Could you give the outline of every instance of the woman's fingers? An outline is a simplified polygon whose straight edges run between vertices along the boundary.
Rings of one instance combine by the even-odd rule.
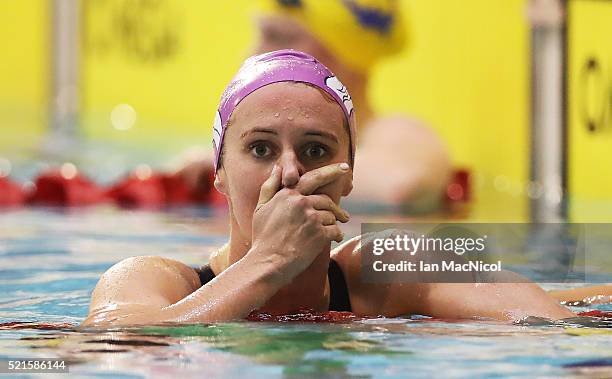
[[[319,195],[310,195],[309,198],[314,209],[319,210],[324,210],[332,212],[337,220],[344,223],[349,220],[349,214],[333,201],[330,197],[326,195],[321,194]]]
[[[260,190],[260,194],[257,206],[256,211],[263,205],[272,199],[279,190],[281,186],[281,179],[282,179],[280,166],[274,165],[271,173],[269,178],[263,183]]]
[[[326,237],[330,240],[337,241],[335,242],[341,243],[344,238],[344,236],[342,232],[337,224],[333,225],[323,226]]]
[[[346,163],[338,163],[325,166],[308,172],[302,175],[298,183],[295,188],[297,191],[304,195],[310,195],[319,188],[330,183],[339,178],[343,175],[349,172],[350,166]]]
[[[335,225],[336,221],[336,217],[332,212],[328,211],[317,211],[317,214],[320,220],[322,225],[326,226],[331,225]]]

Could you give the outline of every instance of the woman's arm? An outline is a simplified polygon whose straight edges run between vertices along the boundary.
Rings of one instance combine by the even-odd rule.
[[[501,320],[518,320],[528,316],[535,316],[558,319],[576,316],[573,312],[560,305],[556,299],[549,295],[538,285],[519,275],[511,272],[503,272],[505,282],[491,283],[408,283],[397,282],[391,283],[366,283],[361,280],[361,250],[365,244],[371,243],[371,238],[354,238],[334,250],[332,254],[343,270],[349,287],[351,303],[355,312],[359,314],[370,315],[380,314],[391,317],[408,314],[422,314],[438,318],[461,319],[487,318]]]
[[[601,285],[597,286],[593,286],[561,290],[552,290],[548,291],[549,295],[561,302],[575,302],[598,303],[603,303],[612,302],[612,285]]]
[[[562,306],[535,283],[430,283],[425,286],[425,295],[423,301],[417,309],[419,313],[425,314],[440,318],[488,318],[500,320],[519,320],[529,316],[535,316],[553,319],[559,319],[576,316],[573,312]]]
[[[89,315],[80,327],[100,327],[151,324],[170,322],[210,322],[243,318],[251,311],[261,306],[285,284],[282,276],[278,274],[278,264],[269,251],[263,252],[255,248],[242,259],[231,266],[212,281],[196,290],[200,283],[194,270],[178,262],[158,257],[138,257],[126,259],[109,269],[101,278],[93,292]]]

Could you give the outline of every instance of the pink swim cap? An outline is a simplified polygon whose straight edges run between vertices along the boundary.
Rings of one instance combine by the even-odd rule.
[[[349,125],[350,150],[351,166],[354,161],[356,137],[355,132],[355,117],[351,98],[346,88],[329,69],[319,62],[313,57],[297,50],[285,49],[254,56],[247,59],[238,72],[226,88],[221,98],[219,107],[214,120],[213,133],[214,165],[216,174],[228,120],[236,107],[245,97],[260,88],[273,83],[288,81],[308,83],[325,91],[341,106]]]

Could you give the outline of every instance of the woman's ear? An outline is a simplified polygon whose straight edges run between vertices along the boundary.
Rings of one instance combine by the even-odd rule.
[[[225,171],[223,167],[220,167],[217,172],[215,176],[214,183],[216,190],[223,194],[227,196],[229,196],[229,194],[227,190],[226,182],[226,178]]]

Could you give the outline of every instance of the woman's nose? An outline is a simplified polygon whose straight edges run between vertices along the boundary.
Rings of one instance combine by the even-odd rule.
[[[279,164],[282,168],[282,186],[290,188],[294,186],[298,183],[300,177],[303,173],[303,169],[299,161],[294,153],[290,152],[282,155]]]

